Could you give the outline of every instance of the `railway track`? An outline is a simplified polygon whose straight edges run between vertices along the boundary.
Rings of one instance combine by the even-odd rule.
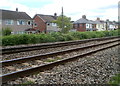
[[[39,50],[34,50],[34,49],[29,51],[29,47],[27,51],[26,52],[23,48],[23,52],[21,48],[20,51],[22,51],[22,52],[18,52],[18,50],[15,54],[15,51],[14,53],[10,53],[4,54],[2,55],[3,59],[2,57],[1,61],[13,59],[24,57],[32,56],[35,55],[48,53],[58,51],[69,49],[73,48],[82,47],[88,45],[100,43],[104,42],[101,40],[106,40],[106,42],[110,40],[112,40],[108,37],[106,38],[99,38],[95,39],[97,38],[93,39],[89,39],[80,41],[79,40],[77,44],[77,41],[72,41],[72,45],[70,42],[63,42],[57,43],[59,46],[56,46],[56,43],[51,44],[52,43],[48,44],[49,43],[45,44],[43,44],[42,43],[41,47],[37,47],[39,48],[35,47]],[[112,37],[112,39],[116,40],[118,37]],[[50,48],[45,47],[44,45],[48,45],[49,47]],[[89,40],[94,40],[92,41],[87,41]],[[30,45],[33,46],[37,46],[35,45]],[[15,46],[15,48],[19,48],[17,47]],[[63,43],[62,44],[62,45],[59,44]],[[30,46],[25,46],[28,47]],[[14,50],[11,51],[13,52]],[[42,44],[43,46],[42,48]],[[14,48],[13,46],[12,48]],[[9,47],[8,49],[10,49]],[[11,52],[10,50],[9,52]],[[64,44],[66,45],[63,45]]]
[[[96,41],[108,40],[114,38],[112,39],[117,38],[119,37],[114,36],[116,37],[111,37],[97,38],[83,40],[71,41],[63,42],[49,43],[35,45],[25,46],[12,47],[6,48],[8,47],[4,48],[1,49],[2,53],[1,52],[2,55],[6,54],[10,54],[22,52],[30,51],[44,49],[51,48],[60,47],[74,45],[85,43],[89,42]]]
[[[81,47],[74,48],[70,49],[62,50],[63,51],[52,52],[44,54],[42,54],[31,56],[25,57],[14,59],[2,61],[1,60],[0,64],[2,64],[4,72],[3,72],[4,74],[0,76],[1,79],[2,77],[3,83],[4,83],[11,80],[15,80],[17,78],[27,76],[31,74],[51,68],[57,65],[65,63],[69,61],[74,60],[78,58],[82,57],[86,55],[94,53],[108,48],[116,46],[120,44],[118,41],[120,41],[119,37],[118,36],[116,40],[113,40],[115,38],[111,38],[113,39],[108,41],[106,42],[107,41],[100,43],[94,44]],[[6,68],[10,67],[10,66],[16,69],[17,68],[22,67],[22,69],[17,71],[15,70],[7,72],[6,73]],[[34,62],[35,65],[35,61],[36,62],[38,62],[37,65],[32,66]],[[28,66],[23,67],[23,64]],[[45,62],[47,61],[49,60],[49,62]],[[32,63],[33,61],[32,65],[31,63],[31,61]],[[106,40],[105,38],[104,40]]]

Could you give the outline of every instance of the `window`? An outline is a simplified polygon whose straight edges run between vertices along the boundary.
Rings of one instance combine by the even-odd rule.
[[[47,23],[48,26],[51,24]]]
[[[89,24],[86,24],[86,28],[89,28]]]
[[[52,23],[52,26],[57,26],[56,23]]]
[[[28,21],[27,24],[30,25],[31,25],[31,21]]]
[[[25,21],[23,20],[18,20],[17,23],[17,25],[25,25]]]
[[[34,23],[34,26],[37,27],[37,25],[38,24]]]
[[[13,25],[13,20],[6,20],[5,23],[7,25]]]

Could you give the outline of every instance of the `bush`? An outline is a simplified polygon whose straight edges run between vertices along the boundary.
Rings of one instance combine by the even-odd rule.
[[[4,36],[0,39],[2,39],[2,45],[4,46],[13,45],[28,44],[44,43],[49,42],[54,42],[63,41],[78,40],[85,39],[96,38],[105,37],[112,36],[116,36],[120,35],[119,31],[117,30],[113,30],[115,31],[102,31],[86,32],[72,32],[65,34],[57,32],[46,34],[41,33],[43,34],[24,34],[12,35]]]
[[[12,31],[9,27],[5,28],[2,28],[2,35],[5,36],[10,35]]]
[[[18,40],[15,40],[16,37],[12,35],[9,36],[4,36],[2,39],[2,44],[3,46],[12,45],[17,45],[16,41]]]
[[[56,39],[49,34],[40,34],[38,35],[37,36],[40,44],[41,43],[52,42],[56,41],[54,40]]]
[[[54,32],[49,34],[56,39],[54,40],[56,41],[65,41],[65,38],[63,34],[59,32]]]
[[[69,34],[63,34],[63,35],[65,39],[65,41],[75,40],[74,39],[74,37]]]
[[[120,74],[115,74],[117,75],[113,76],[109,82],[109,84],[111,84],[113,86],[119,86],[120,84]]]

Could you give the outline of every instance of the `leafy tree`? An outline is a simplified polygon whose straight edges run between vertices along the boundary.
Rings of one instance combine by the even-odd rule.
[[[3,36],[10,35],[12,31],[9,27],[5,28],[2,28],[2,34]]]
[[[72,30],[72,26],[71,19],[70,17],[63,16],[63,18],[61,14],[57,19],[58,20],[56,20],[52,22],[57,23],[58,27],[62,29],[60,30],[64,33],[67,33],[71,28]]]

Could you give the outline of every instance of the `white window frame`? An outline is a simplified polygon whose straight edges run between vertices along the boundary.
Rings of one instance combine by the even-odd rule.
[[[5,24],[8,25],[13,25],[14,24],[14,20],[5,20]]]
[[[37,27],[37,23],[34,23],[34,27]]]
[[[52,23],[52,26],[57,26],[57,24],[56,23]]]
[[[25,20],[17,20],[17,25],[26,25],[26,24]]]

